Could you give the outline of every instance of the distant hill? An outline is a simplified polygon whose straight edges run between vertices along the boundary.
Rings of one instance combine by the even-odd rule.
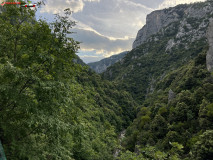
[[[121,53],[120,54],[114,55],[108,58],[103,59],[97,62],[89,63],[88,64],[91,69],[98,73],[102,73],[102,72],[106,71],[106,69],[120,60],[129,52],[127,51]]]

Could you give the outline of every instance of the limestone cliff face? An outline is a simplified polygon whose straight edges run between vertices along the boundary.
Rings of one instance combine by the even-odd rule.
[[[208,71],[212,72],[213,70],[213,19],[211,19],[210,23],[208,28],[207,35],[209,46],[209,51],[207,52],[206,61]]]
[[[146,19],[146,25],[140,30],[138,32],[136,39],[133,44],[133,49],[144,43],[146,41],[153,35],[157,33],[161,30],[166,27],[170,24],[174,22],[179,22],[180,26],[179,30],[177,34],[177,38],[181,36],[188,31],[185,31],[184,28],[187,29],[192,32],[192,30],[193,29],[195,29],[194,26],[190,25],[190,20],[194,23],[193,21],[197,21],[199,19],[206,17],[207,19],[208,15],[212,14],[213,9],[212,2],[207,2],[205,3],[200,3],[185,5],[179,5],[175,7],[157,11],[155,11],[148,15]],[[171,40],[169,46],[170,49],[173,45],[173,40]],[[203,24],[200,23],[199,30],[202,25],[203,25],[207,26],[208,24],[207,23]],[[198,33],[203,35],[199,36],[200,37],[204,36],[206,34],[204,33]],[[197,30],[194,30],[193,32],[197,32]],[[197,37],[194,38],[197,39]]]
[[[166,26],[170,23],[178,20],[179,19],[179,15],[175,12],[171,13],[171,11],[161,10],[157,11],[155,11],[148,15],[146,19],[146,25],[140,30],[138,32],[136,39],[133,44],[133,48],[135,48],[141,44],[145,41],[147,40],[147,38],[156,33],[161,29]],[[181,10],[183,10],[182,8]]]

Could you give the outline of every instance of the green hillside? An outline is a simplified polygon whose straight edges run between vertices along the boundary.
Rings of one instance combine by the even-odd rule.
[[[212,153],[213,142],[212,144],[213,137],[212,126],[213,114],[213,76],[206,70],[205,57],[205,53],[200,53],[196,58],[188,62],[188,64],[181,66],[167,74],[164,78],[156,83],[156,90],[151,94],[147,95],[146,99],[141,106],[136,118],[132,124],[127,130],[126,137],[123,142],[124,150],[137,151],[138,155],[134,157],[141,157],[149,159],[183,159],[187,157],[201,160],[202,159],[211,159],[213,152]],[[168,95],[170,88],[173,92],[174,96],[168,99],[169,95]],[[122,156],[125,157],[129,154],[128,152]],[[120,158],[125,159],[127,158]]]

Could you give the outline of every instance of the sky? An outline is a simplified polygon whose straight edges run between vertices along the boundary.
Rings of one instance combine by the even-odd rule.
[[[75,33],[69,36],[82,43],[80,45],[80,49],[77,53],[82,60],[86,63],[93,62],[97,61],[109,56],[120,53],[124,51],[128,51],[132,49],[132,44],[136,37],[138,30],[144,26],[146,22],[146,16],[153,11],[178,5],[179,4],[189,3],[201,1],[206,1],[204,0],[53,0],[45,0],[45,6],[42,6],[42,8],[38,9],[37,16],[38,17],[46,18],[50,22],[53,18],[53,14],[57,13],[62,14],[64,9],[70,8],[73,12],[71,19],[77,22],[76,26],[71,30]]]

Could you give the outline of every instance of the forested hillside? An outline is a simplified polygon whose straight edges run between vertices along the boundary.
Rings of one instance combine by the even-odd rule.
[[[129,92],[140,105],[137,113],[137,117],[128,128],[122,143],[123,148],[123,152],[120,157],[121,160],[126,160],[157,159],[161,160],[168,159],[183,159],[210,160],[213,156],[213,77],[211,68],[212,46],[212,27],[213,23],[211,19],[213,15],[212,9],[213,5],[213,1],[209,1],[202,3],[198,3],[187,5],[180,5],[175,7],[153,12],[148,17],[150,30],[145,25],[139,34],[144,35],[149,31],[150,36],[146,40],[142,39],[139,46],[135,48],[124,57],[122,62],[118,62],[114,65],[110,67],[101,75],[105,78],[113,81],[119,83],[119,87]],[[159,25],[153,22],[167,24],[156,32],[153,28]],[[175,20],[169,20],[169,15],[177,17]],[[157,17],[161,17],[161,22],[151,19]],[[152,29],[155,31],[151,35]],[[167,23],[168,19],[171,23]],[[161,16],[164,15],[165,19]]]
[[[66,37],[75,22],[69,21],[70,10],[65,10],[65,16],[56,15],[56,20],[51,25],[42,20],[36,21],[34,17],[36,13],[32,10],[27,8],[19,8],[13,5],[4,6],[4,11],[0,15],[0,26],[1,30],[0,35],[0,139],[3,145],[6,156],[8,160],[13,160],[30,159],[28,160],[61,159],[65,160],[72,159],[79,160],[86,159],[88,160],[113,159],[113,154],[118,145],[117,136],[120,131],[128,126],[131,121],[135,118],[135,109],[137,105],[132,98],[127,92],[116,89],[116,84],[105,80],[102,80],[100,76],[89,71],[87,67],[80,66],[75,54],[78,48],[78,44],[75,40]]]
[[[212,123],[213,119],[213,76],[206,70],[205,57],[206,57],[205,53],[200,53],[195,59],[188,62],[188,64],[182,66],[166,75],[165,78],[157,82],[156,89],[152,94],[147,95],[146,99],[143,103],[141,108],[137,115],[137,117],[132,124],[127,130],[126,137],[123,142],[124,149],[138,153],[134,154],[136,159],[146,158],[147,159],[193,159],[204,160],[211,159],[213,152],[213,127]],[[123,155],[122,160],[128,158],[131,154],[128,152]]]

